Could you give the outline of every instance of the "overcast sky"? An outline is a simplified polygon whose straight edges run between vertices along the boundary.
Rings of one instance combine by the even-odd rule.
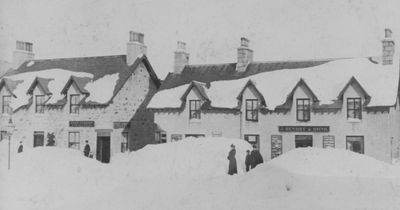
[[[148,47],[148,56],[160,79],[173,69],[173,52],[176,48],[176,40],[187,41],[191,64],[236,62],[236,51],[241,35],[249,38],[251,47],[254,51],[254,60],[259,61],[369,56],[378,55],[382,52],[380,42],[383,37],[383,29],[389,26],[393,31],[394,37],[400,44],[400,0],[394,0],[249,0],[88,0],[0,0],[0,59],[11,61],[16,39],[34,43],[35,58],[49,58],[125,54],[129,29],[145,33],[145,43]]]

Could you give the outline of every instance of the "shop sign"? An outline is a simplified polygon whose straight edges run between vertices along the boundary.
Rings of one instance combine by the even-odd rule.
[[[323,136],[323,148],[335,148],[335,139],[333,135],[325,135],[327,136]]]
[[[93,121],[69,121],[69,127],[93,127],[95,126],[95,122]]]
[[[126,128],[130,128],[130,123],[128,122],[113,122],[113,125],[114,129]]]
[[[278,126],[279,133],[280,132],[329,132],[329,126]]]

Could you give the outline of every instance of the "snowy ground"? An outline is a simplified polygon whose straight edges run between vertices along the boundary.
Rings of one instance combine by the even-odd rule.
[[[7,141],[0,142],[0,209],[119,209],[342,209],[400,209],[400,166],[387,164],[368,157],[344,150],[309,148],[293,150],[273,160],[258,167],[249,173],[245,173],[243,165],[245,152],[251,146],[242,140],[217,138],[207,138],[205,139],[186,139],[180,142],[148,146],[139,151],[115,156],[110,164],[102,164],[94,160],[83,157],[80,152],[68,149],[43,147],[28,150],[21,154],[12,154],[12,170],[7,171]],[[231,143],[236,144],[239,175],[233,176],[226,175],[228,162],[226,158]]]

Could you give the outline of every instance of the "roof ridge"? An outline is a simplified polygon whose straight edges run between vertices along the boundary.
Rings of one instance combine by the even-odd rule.
[[[120,54],[118,55],[111,55],[97,56],[93,56],[77,57],[66,57],[56,58],[40,59],[35,59],[29,61],[47,61],[53,60],[51,61],[58,60],[65,60],[82,59],[88,59],[93,58],[91,59],[101,58],[105,58],[116,57],[127,56],[124,54]],[[28,61],[26,61],[26,62],[30,62]]]

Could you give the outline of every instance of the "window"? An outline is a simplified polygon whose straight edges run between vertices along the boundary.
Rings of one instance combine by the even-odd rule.
[[[80,148],[80,133],[78,132],[69,132],[68,139],[68,146],[69,148],[78,149]]]
[[[171,140],[172,142],[177,141],[183,140],[182,139],[182,134],[171,134]]]
[[[335,137],[332,135],[324,135],[323,138],[323,148],[335,148]]]
[[[11,96],[3,96],[2,99],[2,113],[6,113],[9,114],[11,113],[11,109],[10,105],[11,101]]]
[[[70,97],[70,113],[77,114],[79,114],[79,100],[80,98],[79,94],[71,94]]]
[[[162,131],[159,131],[155,133],[155,139],[157,143],[166,143],[167,141],[167,137],[166,139],[167,135],[166,132]]]
[[[253,146],[254,146],[254,144],[259,151],[259,135],[244,135],[244,139],[247,141]]]
[[[348,150],[362,154],[364,154],[364,137],[362,136],[346,136],[346,149],[348,149]]]
[[[282,154],[282,147],[283,149],[282,142],[282,135],[271,135],[271,159],[277,157]]]
[[[246,99],[246,120],[249,121],[258,121],[258,99]]]
[[[203,134],[185,134],[185,138],[191,137],[198,138],[203,138],[206,136]]]
[[[312,147],[313,145],[313,140],[312,135],[296,135],[295,138],[295,148],[304,147]]]
[[[189,106],[190,114],[189,119],[200,119],[200,100],[189,100]]]
[[[362,119],[362,113],[361,102],[361,98],[347,98],[347,118],[358,119]]]
[[[35,100],[35,105],[36,103],[35,109],[35,113],[44,113],[44,108],[45,96],[43,95],[36,95]]]
[[[309,121],[310,119],[310,99],[298,99],[296,100],[297,120],[300,121]]]
[[[42,131],[34,131],[34,140],[33,147],[42,146],[44,146],[44,132]]]
[[[121,152],[123,153],[129,151],[128,144],[129,137],[129,133],[127,132],[122,132],[122,137],[121,148]]]
[[[0,141],[5,140],[7,136],[7,131],[0,131]]]

